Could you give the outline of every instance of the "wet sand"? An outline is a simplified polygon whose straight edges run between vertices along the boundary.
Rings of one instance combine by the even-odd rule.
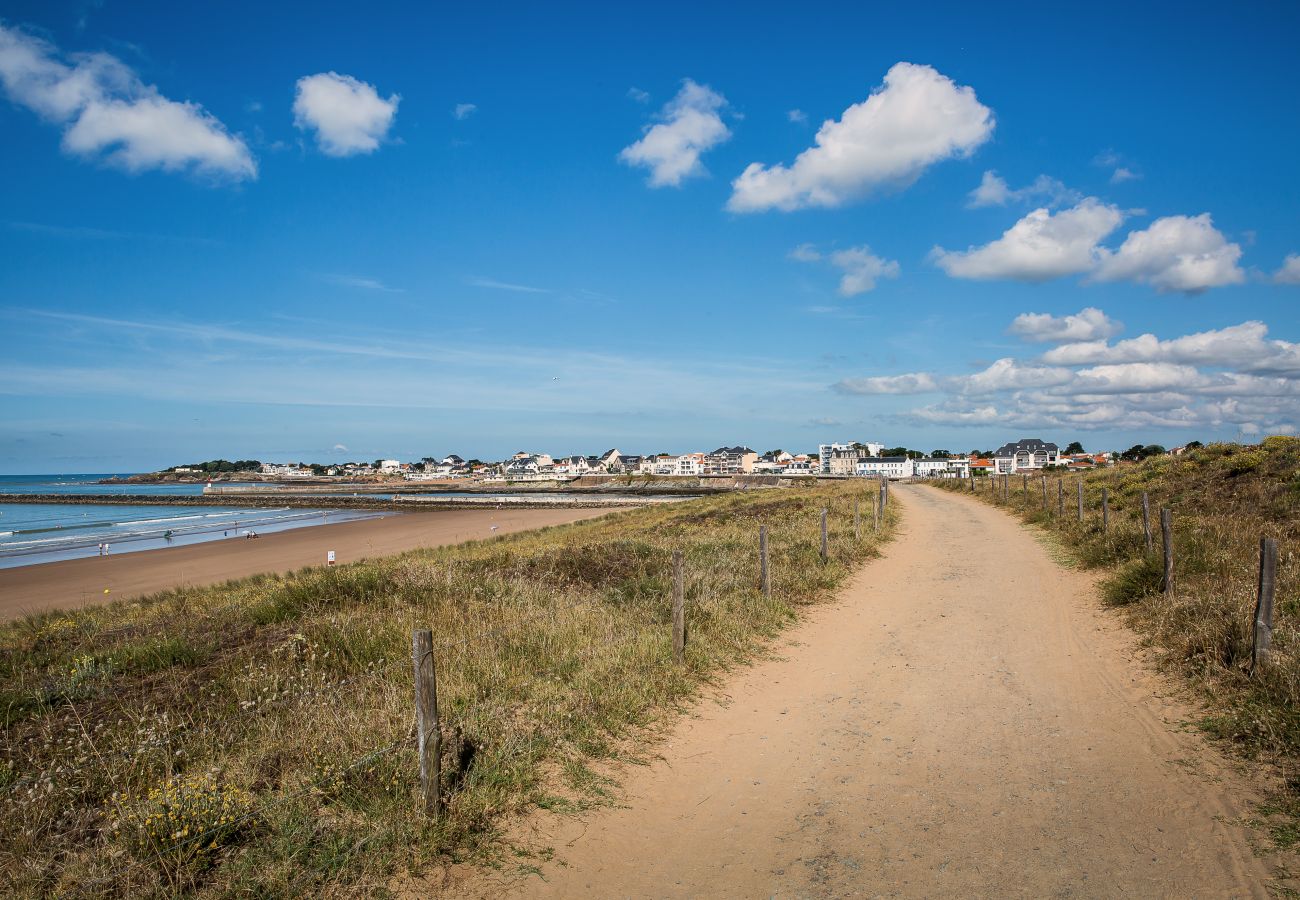
[[[147,594],[182,586],[207,585],[267,572],[285,572],[325,563],[327,551],[334,550],[339,564],[411,550],[491,537],[494,523],[500,534],[572,522],[608,514],[610,509],[483,509],[410,512],[383,518],[310,527],[263,535],[254,540],[237,537],[202,544],[40,564],[0,570],[0,621],[51,609],[65,609]]]

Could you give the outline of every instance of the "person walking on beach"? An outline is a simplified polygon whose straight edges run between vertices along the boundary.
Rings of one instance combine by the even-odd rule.
[[[97,548],[99,557],[103,557],[105,554],[105,544],[102,542],[100,542]]]

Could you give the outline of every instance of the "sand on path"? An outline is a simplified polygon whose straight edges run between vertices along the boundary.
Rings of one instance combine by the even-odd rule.
[[[521,846],[554,847],[555,857],[536,875],[477,874],[443,881],[433,889],[461,896],[606,897],[1207,897],[1266,896],[1267,866],[1252,854],[1237,819],[1252,799],[1236,773],[1202,738],[1178,726],[1188,711],[1136,656],[1134,637],[1098,603],[1091,578],[1058,565],[1028,529],[993,507],[933,488],[899,485],[894,492],[905,508],[902,535],[854,578],[837,602],[811,610],[774,657],[726,678],[721,703],[703,702],[657,749],[663,758],[647,767],[622,772],[625,807],[600,809],[578,818],[540,814],[515,830]]]
[[[338,564],[426,547],[492,537],[491,525],[498,525],[498,534],[572,522],[609,514],[612,509],[480,509],[407,512],[387,517],[301,528],[260,535],[255,541],[239,537],[193,545],[0,569],[0,621],[50,609],[65,609],[137,596],[182,586],[206,585],[268,572],[286,572],[312,565],[324,565],[327,550],[336,550]]]

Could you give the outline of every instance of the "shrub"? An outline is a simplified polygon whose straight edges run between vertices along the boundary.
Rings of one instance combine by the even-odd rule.
[[[128,845],[137,855],[170,863],[182,863],[205,858],[221,848],[235,843],[247,835],[256,825],[252,795],[243,789],[218,783],[208,775],[171,777],[163,784],[151,789],[143,800],[127,801],[128,809],[117,829],[124,832]]]

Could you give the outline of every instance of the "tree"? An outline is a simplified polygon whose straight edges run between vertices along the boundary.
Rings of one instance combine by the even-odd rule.
[[[938,459],[947,459],[951,457],[950,451],[939,449],[931,450],[930,457]]]
[[[1193,440],[1185,445],[1185,450],[1189,451],[1201,448],[1204,446],[1203,443],[1197,440]]]
[[[1081,454],[1085,452],[1081,442],[1077,441],[1072,441],[1067,446],[1064,451],[1065,454]]]

